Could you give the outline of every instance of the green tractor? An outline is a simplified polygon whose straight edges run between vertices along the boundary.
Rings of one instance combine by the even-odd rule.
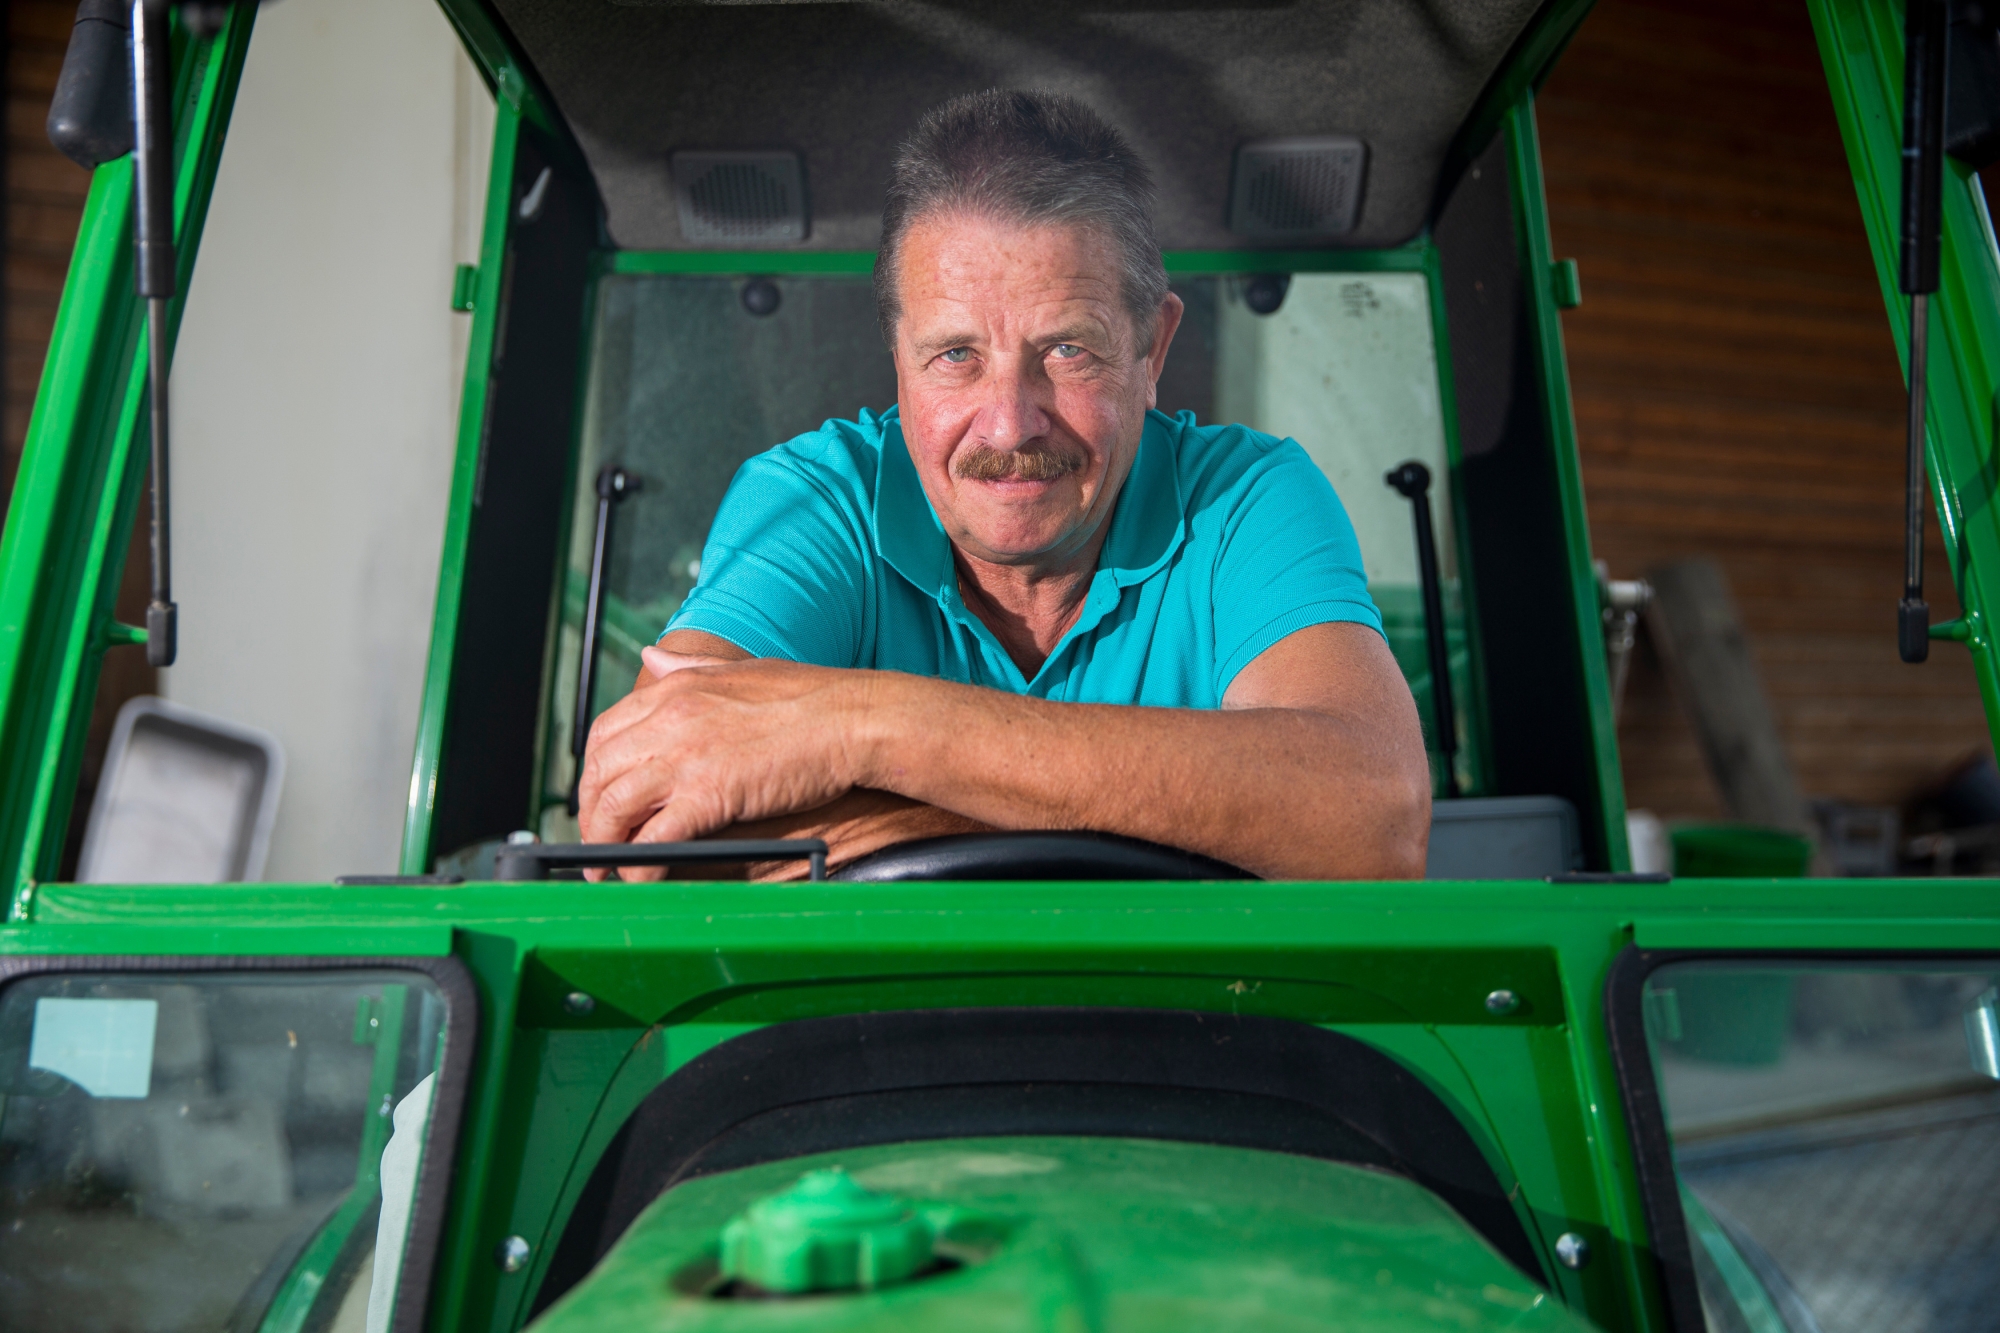
[[[1009,3],[440,0],[498,106],[481,257],[450,294],[473,328],[400,874],[311,884],[63,882],[60,874],[94,691],[107,651],[175,652],[172,597],[162,388],[257,10],[254,4],[85,4],[65,79],[69,133],[98,161],[0,550],[0,846],[9,873],[0,947],[0,1327],[39,1330],[983,1329],[1778,1330],[1987,1327],[2000,1292],[2000,897],[1983,881],[1699,878],[1631,870],[1599,583],[1589,548],[1559,321],[1579,278],[1551,255],[1533,105],[1588,0]],[[895,398],[868,285],[888,152],[924,109],[986,86],[1062,87],[1112,118],[1155,164],[1167,269],[1189,313],[1161,385],[1161,407],[1298,437],[1338,487],[1357,528],[1391,644],[1423,714],[1437,795],[1427,882],[1252,883],[1180,851],[1059,831],[897,848],[843,869],[807,843],[581,846],[573,804],[583,737],[698,578],[710,519],[738,465],[790,434]],[[1982,7],[1916,0],[1808,0],[1895,335],[1912,359],[1912,532],[1931,486],[1964,617],[1930,625],[1914,537],[1901,650],[1972,653],[1990,719],[2000,719],[2000,674],[1983,581],[2000,578],[1994,405],[2000,382],[2000,252],[1971,159],[2000,139],[2000,40]],[[808,879],[585,883],[579,865],[810,860]],[[151,485],[155,597],[143,628],[114,619],[118,564]]]

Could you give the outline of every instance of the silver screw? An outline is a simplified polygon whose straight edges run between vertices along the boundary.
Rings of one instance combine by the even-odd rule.
[[[584,1016],[591,1014],[596,1006],[596,1001],[592,996],[581,991],[572,991],[563,999],[564,1008],[573,1015]]]
[[[1557,1239],[1555,1248],[1558,1259],[1566,1267],[1572,1270],[1579,1270],[1588,1264],[1591,1256],[1590,1246],[1584,1237],[1574,1232],[1566,1232]]]
[[[518,1235],[510,1235],[499,1244],[495,1252],[495,1262],[502,1271],[509,1274],[518,1272],[525,1268],[531,1255],[531,1247],[525,1239]]]
[[[1520,1006],[1520,997],[1511,989],[1496,989],[1487,995],[1484,1002],[1487,1010],[1494,1015],[1506,1015],[1515,1012]]]

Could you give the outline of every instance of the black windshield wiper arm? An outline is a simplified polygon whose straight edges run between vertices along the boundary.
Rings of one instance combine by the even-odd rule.
[[[598,650],[606,592],[605,583],[612,510],[617,503],[642,488],[641,479],[618,465],[607,465],[599,470],[595,482],[597,506],[589,580],[583,621],[581,651],[571,733],[573,772],[567,803],[568,814],[575,817],[579,810],[579,791],[592,715]]]

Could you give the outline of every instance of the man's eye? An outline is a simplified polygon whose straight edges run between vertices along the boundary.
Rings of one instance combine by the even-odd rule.
[[[951,364],[961,364],[970,358],[971,354],[969,348],[957,347],[948,350],[942,354],[942,359]]]
[[[1052,350],[1053,354],[1061,359],[1073,359],[1084,355],[1084,349],[1079,346],[1071,344],[1058,344]]]

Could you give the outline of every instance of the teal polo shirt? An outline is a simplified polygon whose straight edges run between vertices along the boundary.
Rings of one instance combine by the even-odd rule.
[[[1061,701],[1215,708],[1241,668],[1282,638],[1308,625],[1345,620],[1381,630],[1351,523],[1331,485],[1300,445],[1235,426],[1197,426],[1192,414],[1149,413],[1136,459],[1117,502],[1083,610],[1034,676],[1026,679],[992,632],[961,600],[949,541],[921,486],[894,410],[833,421],[744,462],[720,506],[703,553],[699,581],[667,627],[712,633],[755,655],[834,667],[894,670]]]

